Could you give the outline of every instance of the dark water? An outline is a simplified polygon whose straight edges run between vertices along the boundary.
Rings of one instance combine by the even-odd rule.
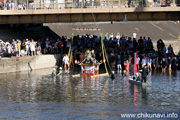
[[[152,81],[152,86],[148,87],[143,87],[129,84],[127,77],[122,77],[118,74],[116,74],[116,78],[112,80],[106,77],[96,78],[72,78],[68,75],[62,75],[54,79],[53,80],[50,74],[53,69],[48,69],[44,70],[38,70],[31,72],[12,73],[0,75],[0,119],[30,119],[34,120],[55,119],[72,119],[70,120],[79,119],[88,120],[95,119],[122,119],[121,113],[127,113],[150,112],[169,112],[173,111],[179,114],[180,110],[180,73],[173,73],[172,75],[157,73],[153,73],[148,76],[148,81]]]

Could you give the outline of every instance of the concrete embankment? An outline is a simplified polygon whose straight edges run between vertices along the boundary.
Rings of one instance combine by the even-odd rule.
[[[55,54],[57,55],[47,55],[33,56],[29,56],[17,58],[16,57],[6,58],[1,58],[0,61],[0,74],[3,73],[17,72],[31,70],[32,67],[32,70],[38,69],[42,69],[47,68],[55,67],[55,65],[60,65],[61,61],[61,57],[63,57],[59,54]]]
[[[162,39],[167,47],[168,47],[170,43],[174,49],[174,52],[177,54],[179,52],[180,48],[180,43],[179,45],[180,39],[180,24],[179,22],[167,21],[129,21],[127,22],[114,22],[113,24],[109,23],[72,23],[74,24],[68,23],[63,23],[65,24],[57,23],[52,23],[44,24],[44,26],[47,26],[54,32],[58,35],[61,36],[67,36],[71,37],[72,32],[72,28],[101,28],[104,36],[104,34],[108,32],[109,34],[112,33],[115,35],[116,35],[118,31],[121,35],[123,34],[127,36],[132,37],[133,32],[137,33],[137,38],[138,40],[140,36],[144,37],[151,37],[152,40],[154,44],[154,48],[156,49],[157,40]],[[74,31],[74,35],[80,35],[88,33],[89,34],[93,34],[99,36],[100,36],[100,31],[86,30],[80,30],[78,31]]]

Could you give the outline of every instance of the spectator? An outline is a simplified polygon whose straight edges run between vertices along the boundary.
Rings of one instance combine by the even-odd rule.
[[[22,4],[19,3],[18,6],[18,10],[22,10],[23,9]]]
[[[12,48],[11,44],[8,44],[7,47],[7,57],[11,57],[12,53]]]
[[[149,71],[153,70],[152,69],[151,64],[152,66],[152,60],[148,55],[147,59],[147,63],[146,61],[148,70]]]
[[[0,3],[0,10],[2,10],[3,6],[1,2]]]
[[[167,67],[169,72],[171,72],[171,68],[172,62],[170,55],[168,58],[168,63]]]
[[[128,0],[128,6],[130,9],[131,5],[131,0]]]
[[[125,71],[125,65],[128,72],[128,65],[132,66],[134,58],[133,60],[134,53],[138,53],[137,63],[138,69],[140,69],[147,64],[150,71],[162,69],[163,73],[165,72],[164,68],[168,68],[166,69],[170,71],[170,67],[171,68],[176,71],[177,67],[172,65],[174,65],[174,62],[177,66],[177,61],[173,59],[175,59],[175,57],[171,60],[170,56],[174,54],[171,45],[169,45],[168,49],[168,53],[166,53],[166,47],[162,40],[161,39],[157,41],[157,45],[158,51],[156,52],[153,47],[152,41],[151,40],[149,36],[147,41],[145,37],[144,36],[143,40],[141,36],[137,43],[135,38],[133,38],[133,42],[131,38],[124,35],[120,36],[118,32],[115,38],[112,33],[110,36],[110,40],[105,38],[109,36],[108,35],[107,33],[103,40],[106,50],[108,59],[112,68],[115,69],[116,66],[118,71],[121,71],[119,70]],[[28,55],[40,55],[41,51],[43,54],[60,53],[66,53],[69,51],[70,45],[73,51],[73,56],[71,57],[75,60],[80,61],[80,62],[84,60],[84,53],[87,49],[92,50],[94,50],[94,55],[97,60],[102,62],[103,59],[102,54],[101,42],[101,38],[97,36],[89,34],[79,35],[73,37],[74,42],[72,44],[70,41],[71,38],[65,37],[61,37],[56,40],[50,37],[46,37],[46,41],[42,38],[35,42],[32,39],[32,43],[27,40],[29,39],[23,40],[22,45],[20,40],[15,41],[13,38],[11,44],[8,39],[5,43],[0,42],[0,56],[3,57],[10,57],[14,55],[15,54],[18,58],[18,56],[22,56],[23,51],[25,48],[27,56]],[[72,64],[74,64],[74,61],[72,61]],[[126,61],[130,61],[127,64]]]
[[[28,39],[26,39],[25,46],[27,56],[30,55],[30,41],[29,43]]]
[[[146,7],[146,0],[143,0],[143,7]]]
[[[178,61],[175,55],[174,58],[172,61],[172,71],[177,71]]]
[[[133,33],[133,38],[136,39],[137,34],[135,33]]]
[[[118,71],[121,71],[122,70],[121,65],[121,60],[120,55],[118,55],[117,62],[117,67]]]
[[[37,51],[37,55],[40,55],[41,53],[41,45],[39,45],[36,50]]]
[[[173,49],[171,46],[171,43],[168,48],[168,54],[172,55]]]
[[[21,41],[19,40],[17,40],[18,53],[18,57],[22,56],[21,55]]]
[[[109,39],[113,39],[114,37],[113,33],[111,33],[111,36],[110,34]]]
[[[6,6],[7,10],[11,10],[12,9],[11,2],[10,1],[6,3]]]
[[[147,63],[146,57],[144,56],[142,60],[142,67],[146,65]]]
[[[162,72],[165,73],[166,67],[166,62],[164,57],[162,60]]]
[[[35,48],[36,44],[33,39],[32,39],[30,43],[30,47],[31,53],[32,56],[36,56],[35,52]]]
[[[158,71],[160,67],[159,62],[159,58],[157,56],[154,61],[154,66],[156,71]]]
[[[14,1],[11,1],[11,9],[14,10],[15,10],[15,5]]]
[[[153,0],[154,2],[154,7],[157,7],[158,5],[158,4],[157,0]]]

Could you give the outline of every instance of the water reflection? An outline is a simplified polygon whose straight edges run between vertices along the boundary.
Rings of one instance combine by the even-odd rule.
[[[82,119],[91,119],[95,118],[100,119],[119,119],[122,112],[132,112],[155,110],[178,110],[180,105],[179,100],[180,102],[180,84],[179,73],[175,73],[171,75],[167,74],[166,75],[155,72],[149,75],[148,80],[152,82],[152,86],[148,87],[144,87],[133,85],[128,82],[128,77],[123,77],[116,73],[116,78],[112,80],[106,77],[96,78],[91,79],[87,77],[88,78],[72,78],[68,75],[64,74],[54,78],[51,77],[51,69],[35,71],[31,72],[33,73],[26,72],[6,74],[1,74],[0,77],[0,110],[5,117],[0,117],[0,119],[8,119],[11,114],[21,119],[26,118],[42,119],[47,118],[51,119],[54,114],[56,119],[60,116],[65,119],[76,119],[76,117]],[[13,110],[15,111],[20,114],[14,114]]]

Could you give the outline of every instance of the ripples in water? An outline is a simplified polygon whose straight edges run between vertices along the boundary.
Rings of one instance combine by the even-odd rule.
[[[45,70],[36,70],[31,73],[27,72],[4,74],[0,75],[0,119],[60,119],[58,118],[67,119],[121,119],[121,113],[130,112],[155,111],[178,111],[180,108],[180,78],[179,80],[180,74],[179,73],[170,75],[167,74],[153,73],[149,75],[148,80],[152,82],[152,87],[143,87],[129,84],[128,77],[123,77],[116,73],[116,78],[112,80],[106,77],[94,78],[72,78],[68,75],[65,74],[55,78],[52,78],[50,74],[52,70],[50,69]]]

